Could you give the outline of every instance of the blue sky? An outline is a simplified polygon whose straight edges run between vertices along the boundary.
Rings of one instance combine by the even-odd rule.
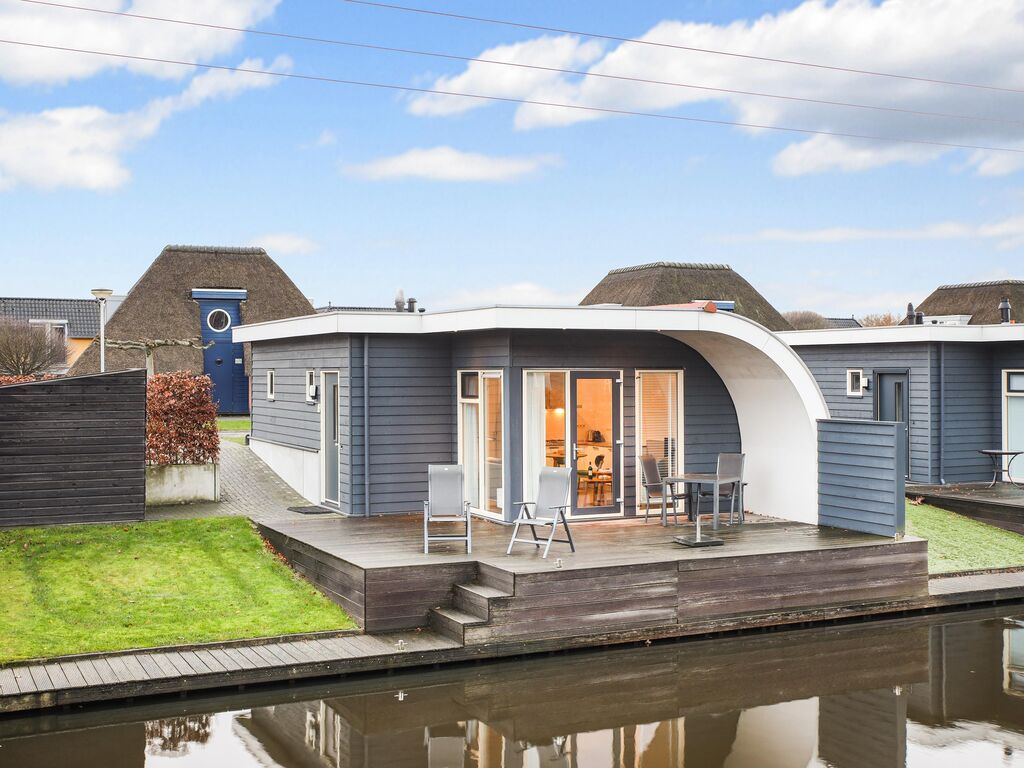
[[[388,304],[399,286],[429,308],[504,301],[566,302],[579,299],[609,268],[657,260],[729,262],[782,310],[808,308],[835,315],[897,309],[941,283],[1024,276],[1024,156],[855,141],[813,142],[802,136],[629,117],[566,122],[562,110],[531,111],[506,104],[464,109],[464,100],[428,100],[388,91],[221,73],[174,67],[112,67],[110,60],[65,53],[0,49],[0,295],[84,296],[99,283],[125,292],[166,243],[263,244],[315,303]],[[1024,148],[1024,100],[1024,95],[847,75],[435,18],[329,0],[236,0],[232,3],[90,0],[89,5],[276,31],[480,56],[500,58],[660,79],[1002,118],[999,124],[787,104],[765,99],[698,99],[688,90],[576,78],[537,79],[533,72],[407,56],[119,19],[4,0],[0,20],[11,38],[235,66],[248,59],[282,71],[689,115]],[[652,2],[481,3],[468,0],[420,0],[425,7],[696,45],[1024,88],[1024,2],[1006,2],[981,14],[951,0],[892,3]]]

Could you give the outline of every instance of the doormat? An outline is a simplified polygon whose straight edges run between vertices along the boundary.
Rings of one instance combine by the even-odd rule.
[[[320,506],[296,506],[292,507],[287,507],[288,511],[309,515],[316,515],[333,513],[336,511]]]

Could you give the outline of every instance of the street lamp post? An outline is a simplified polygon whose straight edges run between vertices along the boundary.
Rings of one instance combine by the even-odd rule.
[[[91,291],[92,295],[98,300],[100,316],[99,350],[100,358],[100,373],[105,372],[105,333],[106,311],[106,301],[114,292],[110,289],[99,288]]]

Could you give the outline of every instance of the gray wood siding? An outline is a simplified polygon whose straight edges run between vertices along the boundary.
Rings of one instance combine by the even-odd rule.
[[[832,417],[838,419],[872,419],[876,418],[873,374],[879,370],[907,370],[909,374],[909,412],[910,478],[918,482],[938,482],[937,452],[934,430],[938,416],[932,376],[935,354],[932,343],[915,344],[881,344],[818,346],[798,346],[794,348],[810,369],[823,393]],[[847,369],[862,369],[871,382],[871,389],[859,397],[848,397],[846,393],[846,373]]]
[[[819,524],[879,535],[892,536],[903,532],[905,522],[904,469],[899,449],[901,425],[892,422],[862,421],[832,419],[818,421],[819,481]]]
[[[993,365],[993,350],[989,345],[944,343],[937,358],[944,359],[944,386],[938,396],[936,411],[941,411],[942,396],[945,400],[944,417],[940,425],[943,450],[943,475],[946,482],[963,482],[992,479],[991,461],[977,451],[1000,447],[999,376]],[[936,432],[936,444],[940,443],[940,434]]]
[[[730,395],[720,377],[699,353],[682,343],[656,333],[626,332],[558,331],[516,331],[511,338],[511,367],[507,374],[521,391],[523,368],[581,368],[623,370],[622,394],[624,506],[629,515],[635,511],[636,462],[635,379],[637,369],[684,369],[684,463],[687,471],[715,471],[718,453],[740,451],[741,441],[738,420]],[[522,490],[522,413],[521,394],[511,415],[513,478],[515,495]]]
[[[321,416],[317,404],[306,402],[305,374],[308,369],[315,370],[319,386],[321,371],[340,371],[342,402],[347,381],[348,355],[348,336],[336,334],[301,338],[256,342],[252,343],[252,438],[319,452],[321,445]],[[275,400],[268,400],[266,396],[266,372],[271,369],[275,370]],[[342,418],[343,431],[346,419]]]
[[[143,520],[145,505],[146,371],[137,370],[0,386],[0,526],[15,526]]]
[[[420,511],[427,492],[426,466],[435,463],[446,464],[455,462],[455,380],[450,337],[397,336],[371,336],[369,343],[370,505],[372,514]],[[351,464],[352,514],[362,515],[365,507],[364,478],[364,433],[363,336],[353,336],[351,358]]]

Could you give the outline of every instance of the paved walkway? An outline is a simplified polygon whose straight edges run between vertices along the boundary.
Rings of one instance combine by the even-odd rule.
[[[155,520],[223,516],[247,516],[258,522],[294,519],[308,519],[307,515],[287,511],[290,506],[310,506],[308,502],[292,489],[246,446],[226,440],[221,440],[221,501],[153,507],[146,508],[146,520]]]

